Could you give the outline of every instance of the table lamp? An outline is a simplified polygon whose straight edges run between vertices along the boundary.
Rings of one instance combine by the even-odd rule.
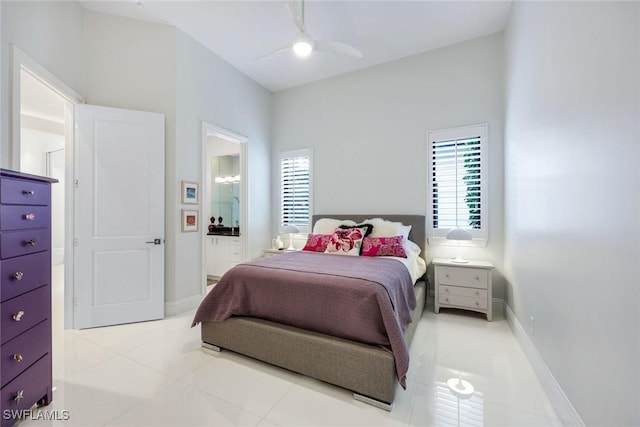
[[[293,234],[295,233],[299,233],[300,230],[294,225],[290,224],[286,224],[281,227],[281,232],[285,233],[289,233],[289,247],[285,250],[290,251],[295,251],[296,249],[293,245]]]
[[[468,263],[468,261],[461,256],[460,251],[460,245],[459,241],[468,240],[472,240],[472,236],[469,231],[457,227],[450,230],[446,236],[446,239],[458,241],[458,252],[456,257],[451,260],[452,262],[459,263]]]

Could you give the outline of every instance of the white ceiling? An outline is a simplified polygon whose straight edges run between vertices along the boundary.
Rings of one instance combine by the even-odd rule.
[[[331,1],[314,0],[305,2],[305,21],[308,32],[316,39],[326,39],[354,45],[364,53],[362,59],[317,51],[304,60],[287,53],[267,61],[255,58],[286,45],[297,31],[289,15],[284,1],[246,1],[132,0],[122,1],[80,0],[83,7],[94,11],[125,16],[173,25],[200,42],[242,72],[271,91],[275,91],[300,85],[482,36],[503,30],[507,21],[511,0],[489,1],[476,0],[466,1],[445,0],[441,1],[416,0],[412,1],[348,0]]]

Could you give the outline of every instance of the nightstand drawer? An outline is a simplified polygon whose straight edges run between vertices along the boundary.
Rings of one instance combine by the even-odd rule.
[[[477,298],[461,296],[447,295],[439,294],[439,303],[442,305],[449,305],[461,307],[466,308],[483,309],[487,309],[487,300],[486,296],[483,298]]]
[[[51,291],[49,286],[43,286],[39,288],[4,302],[0,306],[1,319],[0,330],[1,340],[2,344],[19,335],[44,320],[50,318],[51,304]]]
[[[487,275],[487,271],[483,269],[451,267],[443,266],[439,268],[439,276],[438,274],[439,285],[449,285],[471,287],[476,288],[487,289],[488,282]]]
[[[0,207],[0,229],[4,231],[7,230],[17,230],[49,227],[50,221],[49,207],[45,206],[15,205],[6,205]]]
[[[3,178],[0,184],[0,201],[4,204],[40,205],[46,206],[50,204],[50,184],[43,182],[36,182],[32,180],[13,178]]]
[[[2,264],[0,282],[0,301],[4,301],[25,293],[44,285],[50,284],[51,268],[51,255],[49,251],[45,251],[29,255],[3,260]]]
[[[0,233],[0,257],[3,259],[49,250],[51,243],[51,230],[48,228],[37,229],[16,231],[9,231]]]
[[[487,290],[476,288],[471,288],[441,285],[439,288],[440,295],[453,296],[460,296],[474,298],[480,298],[487,299]]]
[[[29,368],[1,389],[1,402],[3,410],[12,410],[16,411],[29,409],[35,403],[44,398],[48,400],[51,395],[51,379],[52,371],[50,354],[46,354]],[[2,424],[5,425],[4,419]]]
[[[48,352],[51,344],[51,322],[48,320],[42,322],[1,346],[0,350],[2,365],[1,378],[2,384],[6,384],[34,363]]]

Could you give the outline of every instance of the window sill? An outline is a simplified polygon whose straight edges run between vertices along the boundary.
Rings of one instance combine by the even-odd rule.
[[[468,247],[487,247],[488,240],[483,238],[475,238],[471,240],[462,240],[458,241],[454,240],[449,240],[444,237],[428,237],[427,242],[428,246],[435,246]]]

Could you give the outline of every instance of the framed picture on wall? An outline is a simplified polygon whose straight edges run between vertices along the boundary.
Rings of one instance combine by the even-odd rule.
[[[182,181],[182,204],[198,204],[199,194],[198,188],[198,184],[193,182]]]
[[[181,232],[197,232],[199,225],[198,210],[181,209]]]

